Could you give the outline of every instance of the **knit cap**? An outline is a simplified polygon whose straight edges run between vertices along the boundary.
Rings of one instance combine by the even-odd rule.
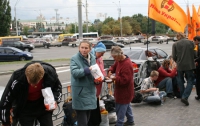
[[[98,42],[96,46],[94,48],[95,52],[105,52],[106,51],[106,47],[105,46],[102,42]]]

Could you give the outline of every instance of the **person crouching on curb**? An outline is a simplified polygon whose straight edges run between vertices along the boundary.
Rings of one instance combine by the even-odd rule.
[[[153,71],[150,73],[150,77],[144,79],[141,85],[141,92],[143,96],[143,101],[149,103],[154,103],[161,104],[161,98],[165,97],[166,95],[167,94],[163,91],[160,91],[159,93],[159,89],[154,86],[155,85],[154,82],[155,81],[158,79],[159,73],[157,71]],[[159,94],[154,94],[157,93]]]
[[[114,91],[114,95],[116,104],[115,103],[117,118],[116,126],[130,126],[134,125],[134,119],[132,109],[130,103],[132,100],[134,96],[134,89],[133,74],[133,70],[132,63],[130,59],[127,55],[124,55],[120,47],[118,46],[113,46],[113,47],[111,50],[111,55],[115,61],[114,65],[111,66],[108,71],[108,77],[110,78],[113,73],[115,73],[115,77],[112,78],[114,82],[115,81]],[[124,118],[126,114],[127,120],[128,121],[124,123]]]

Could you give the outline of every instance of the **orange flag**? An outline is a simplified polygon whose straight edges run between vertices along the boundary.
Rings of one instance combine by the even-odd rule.
[[[193,34],[194,30],[192,28],[191,18],[189,8],[189,6],[187,6],[187,15],[188,21],[187,19],[188,23],[188,38],[189,40],[193,40]]]
[[[148,16],[153,19],[167,25],[168,26],[172,29],[177,32],[184,32],[185,28],[187,24],[187,17],[185,13],[180,6],[176,4],[173,0],[149,0],[149,4],[148,9],[149,9]]]
[[[200,6],[199,6],[197,14],[198,16],[199,23],[199,27],[197,29],[197,35],[200,36]]]
[[[194,32],[194,38],[197,34],[197,32],[200,28],[200,26],[198,17],[195,6],[193,4],[192,7],[193,12],[192,19],[192,25]]]

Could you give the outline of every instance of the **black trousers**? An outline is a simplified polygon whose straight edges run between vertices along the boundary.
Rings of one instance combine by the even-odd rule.
[[[200,98],[200,69],[196,69],[195,74],[196,82],[195,87],[196,85],[196,93],[199,98]]]
[[[97,108],[93,110],[91,110],[90,118],[89,121],[88,126],[99,126],[101,122],[101,116],[99,103],[99,99],[97,97]]]
[[[44,110],[46,109],[44,105],[44,99],[42,98],[38,99],[40,100],[32,101],[27,101],[25,108],[24,108],[20,114],[19,119],[19,123],[20,121],[21,126],[33,126],[35,120],[39,121],[40,125],[41,126],[53,126],[52,115],[52,111],[48,111]]]
[[[77,116],[77,120],[78,126],[88,126],[88,122],[90,118],[90,114],[91,110],[76,110]]]

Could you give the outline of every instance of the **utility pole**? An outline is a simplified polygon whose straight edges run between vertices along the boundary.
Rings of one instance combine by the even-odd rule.
[[[57,26],[57,13],[58,9],[55,9],[56,13],[56,23],[55,23]]]
[[[16,34],[18,37],[18,27],[17,22],[16,11],[16,7],[17,3],[21,0],[17,0],[14,7],[15,13],[15,17],[16,29]]]
[[[78,3],[78,22],[79,26],[78,24],[79,28],[78,26],[79,30],[79,41],[82,40],[83,36],[83,35],[82,31],[83,33],[82,25],[82,0],[78,0],[77,5]]]
[[[86,12],[86,31],[88,34],[88,15],[87,6],[88,8],[87,0],[86,1],[86,8],[85,6]]]
[[[112,3],[116,4],[116,5],[118,8],[118,13],[119,17],[118,17],[120,21],[120,33],[122,38],[122,24],[121,11],[120,1],[119,0],[119,5],[118,5],[114,2]]]

